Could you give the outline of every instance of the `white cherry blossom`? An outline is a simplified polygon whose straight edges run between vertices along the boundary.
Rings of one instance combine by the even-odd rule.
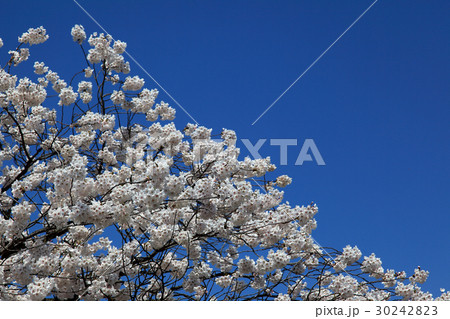
[[[212,138],[219,134],[202,125],[188,124],[182,130],[174,124],[175,110],[168,103],[158,100],[158,89],[144,88],[145,80],[137,76],[128,76],[130,65],[123,55],[127,44],[102,33],[87,36],[82,25],[75,25],[71,31],[72,39],[85,49],[87,62],[72,79],[64,79],[42,61],[29,65],[29,78],[16,75],[14,66],[29,59],[29,48],[10,51],[9,68],[0,70],[0,217],[0,300],[11,300],[327,300],[450,300],[450,293],[444,289],[438,297],[420,289],[430,274],[419,267],[408,277],[405,271],[383,270],[381,259],[374,255],[364,256],[358,247],[348,245],[341,250],[320,247],[311,236],[317,225],[318,206],[314,204],[299,206],[284,202],[282,189],[293,181],[288,175],[274,176],[276,167],[269,158],[241,158],[236,143],[237,137],[234,131],[223,128],[220,141]],[[48,38],[45,28],[30,29],[19,38],[20,44],[40,44]]]

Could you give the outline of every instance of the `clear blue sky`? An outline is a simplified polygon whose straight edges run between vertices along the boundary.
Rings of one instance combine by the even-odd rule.
[[[295,181],[286,190],[286,199],[293,204],[307,204],[313,201],[319,205],[318,228],[312,235],[321,245],[341,248],[348,244],[356,245],[368,256],[372,251],[382,258],[384,267],[411,272],[418,265],[431,272],[425,288],[437,295],[441,286],[450,289],[450,242],[449,238],[450,208],[450,109],[450,18],[450,2],[443,0],[379,0],[367,14],[264,116],[252,127],[252,122],[371,4],[372,0],[356,1],[345,0],[295,1],[80,1],[114,38],[128,42],[128,50],[189,112],[199,123],[220,132],[223,127],[236,130],[239,138],[248,138],[254,143],[260,138],[297,138],[301,144],[305,138],[313,138],[327,165],[325,167],[308,162],[301,166],[293,166],[301,146],[289,148],[288,166],[281,166],[278,173],[290,175]],[[29,27],[44,26],[50,35],[48,42],[31,50],[31,61],[19,70],[31,69],[32,61],[46,61],[50,67],[68,79],[83,63],[81,52],[70,36],[70,29],[75,23],[84,25],[88,33],[100,30],[73,1],[28,1],[4,1],[0,15],[0,35],[6,44],[0,51],[0,59],[4,61],[8,50],[14,48],[18,36]],[[266,143],[259,153],[279,162],[279,149]],[[190,119],[177,107],[176,125],[181,129]],[[132,62],[132,73],[143,76],[149,89],[157,86]],[[173,102],[162,93],[162,100]]]

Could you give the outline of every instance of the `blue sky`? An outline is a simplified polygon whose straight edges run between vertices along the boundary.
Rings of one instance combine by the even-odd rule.
[[[410,274],[417,265],[430,271],[429,282],[423,286],[437,296],[440,287],[450,288],[450,241],[448,237],[450,217],[450,150],[449,146],[450,22],[450,2],[442,0],[379,0],[292,88],[252,127],[254,121],[373,1],[183,1],[78,1],[115,38],[128,42],[128,52],[202,125],[213,128],[217,134],[224,127],[236,130],[238,137],[251,140],[283,138],[298,139],[299,146],[288,147],[288,165],[279,167],[278,174],[288,174],[295,180],[286,190],[285,199],[292,204],[307,204],[314,200],[319,206],[318,229],[312,234],[321,245],[341,248],[347,244],[356,245],[367,255],[373,252],[382,259],[385,269],[405,270]],[[83,24],[88,32],[101,31],[73,1],[26,1],[3,3],[0,15],[0,36],[6,45],[0,50],[0,60],[4,62],[8,51],[17,45],[17,36],[31,27],[44,26],[51,37],[45,44],[32,48],[30,61],[19,70],[31,69],[31,61],[44,61],[68,80],[83,64],[81,52],[69,35],[73,24]],[[309,161],[300,166],[293,165],[306,138],[313,138],[326,163],[325,167]],[[192,120],[162,92],[160,98],[177,108],[176,126],[181,129]],[[279,149],[267,141],[259,152],[263,156],[271,156],[275,164],[279,162]],[[157,86],[132,62],[132,73],[144,77],[148,88]],[[241,142],[242,155],[248,155]]]

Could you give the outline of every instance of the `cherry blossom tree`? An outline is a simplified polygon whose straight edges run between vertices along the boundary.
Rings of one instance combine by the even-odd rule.
[[[144,80],[137,76],[129,76],[130,66],[123,57],[127,44],[108,35],[94,33],[87,39],[83,26],[75,25],[70,32],[76,45],[81,47],[86,62],[68,83],[43,62],[34,62],[34,74],[20,78],[14,72],[16,66],[29,59],[31,46],[45,42],[49,38],[44,27],[31,28],[19,37],[16,49],[9,51],[10,58],[0,70],[0,190],[0,300],[408,300],[431,300],[433,295],[420,289],[429,273],[419,267],[408,277],[404,271],[385,270],[380,259],[373,254],[364,258],[357,247],[347,246],[341,250],[320,247],[310,235],[317,225],[314,217],[318,210],[317,205],[293,206],[283,200],[282,188],[291,183],[289,176],[269,177],[276,168],[269,159],[239,159],[235,131],[223,129],[219,141],[212,138],[212,129],[191,124],[179,131],[173,122],[175,110],[162,100],[157,103],[158,90],[144,88]],[[450,293],[444,291],[436,300],[450,300]]]

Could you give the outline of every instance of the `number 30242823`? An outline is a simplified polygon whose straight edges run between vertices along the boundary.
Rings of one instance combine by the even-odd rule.
[[[395,306],[376,306],[376,315],[394,316],[399,315],[411,316],[414,315],[433,316],[438,315],[437,306],[403,306],[399,307]]]

